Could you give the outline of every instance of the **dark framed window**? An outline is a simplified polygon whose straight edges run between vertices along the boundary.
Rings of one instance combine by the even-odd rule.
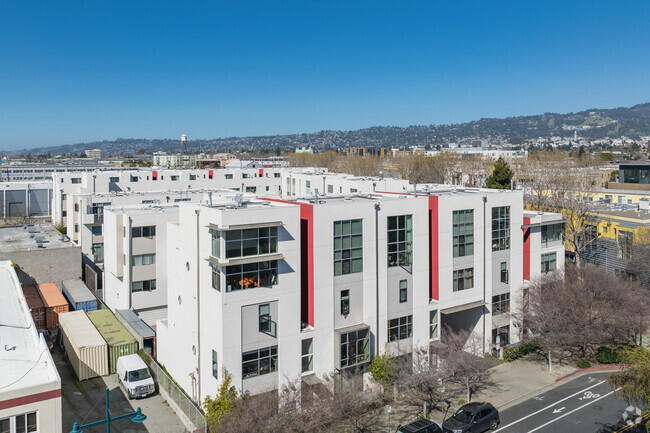
[[[510,247],[510,206],[505,206],[503,207],[498,207],[492,208],[492,251],[508,250]]]
[[[453,258],[473,255],[473,227],[473,209],[463,210],[453,211]]]
[[[334,222],[334,275],[336,276],[355,273],[363,271],[362,225],[362,219],[355,220],[339,221]]]
[[[92,234],[95,236],[101,236],[102,234],[102,226],[100,225],[96,225],[91,227]]]
[[[278,283],[278,260],[272,261],[265,261],[240,265],[225,266],[226,282],[226,292],[241,290],[251,289],[259,287],[270,287]]]
[[[555,252],[551,253],[543,254],[541,256],[541,271],[542,273],[546,273],[556,269],[557,265],[556,254]]]
[[[308,372],[313,370],[313,338],[302,340],[301,344],[302,344],[301,358],[302,370],[303,373]]]
[[[388,325],[388,329],[389,341],[394,341],[406,339],[412,337],[412,315],[408,315],[410,316],[406,316],[394,319],[390,319]]]
[[[132,238],[144,237],[151,238],[156,236],[156,227],[154,226],[142,226],[140,227],[132,227],[131,232]]]
[[[430,321],[429,319],[430,325],[430,339],[434,339],[438,338],[438,310],[432,310],[434,311],[430,311]]]
[[[153,280],[137,281],[131,283],[131,291],[133,292],[148,291],[152,291],[156,289],[156,281],[154,278]]]
[[[217,267],[211,264],[210,263],[211,269],[211,278],[212,288],[218,290],[216,291],[221,291],[221,273]]]
[[[224,236],[226,241],[226,258],[231,258],[244,257],[264,254],[277,253],[278,241],[278,227],[264,227],[262,228],[256,228],[240,230],[232,230],[223,232],[222,236]]]
[[[92,253],[94,257],[94,261],[98,263],[104,262],[103,261],[103,243],[93,243],[92,246]]]
[[[473,268],[467,268],[453,271],[453,291],[455,292],[473,288]]]
[[[547,246],[549,242],[561,241],[562,237],[562,224],[553,224],[549,225],[541,226],[541,238],[542,246]]]
[[[492,314],[493,316],[502,314],[510,312],[510,293],[506,293],[498,295],[492,297]]]
[[[114,183],[118,183],[119,181],[119,177],[109,177],[109,182]]]
[[[503,283],[508,284],[509,280],[509,272],[507,268],[507,262],[501,262],[500,267],[500,281]]]
[[[151,265],[156,264],[156,253],[151,253],[149,254],[133,255],[131,258],[131,265],[134,266],[140,266]]]
[[[221,234],[219,231],[210,229],[211,237],[211,250],[212,256],[219,258],[221,258]]]
[[[348,290],[342,290],[340,294],[340,303],[341,315],[347,316],[349,314],[350,310],[350,291]]]
[[[370,361],[369,330],[367,328],[340,334],[340,364],[341,368],[354,366],[365,363]]]
[[[266,374],[277,371],[278,365],[278,353],[277,346],[273,346],[242,353],[242,374],[244,379]]]
[[[410,268],[412,261],[412,215],[403,215],[401,216],[392,216],[387,218],[388,238],[388,267],[398,266]]]
[[[216,351],[212,350],[212,374],[215,379],[218,379],[218,375],[219,371],[218,366],[218,355]]]
[[[262,304],[258,306],[259,324],[259,332],[266,333],[271,332],[271,325],[270,304]]]
[[[74,184],[80,184],[81,182],[81,178],[71,178],[71,183]]]
[[[407,280],[400,280],[399,285],[399,302],[402,303],[407,302],[408,293],[407,284],[408,284]]]

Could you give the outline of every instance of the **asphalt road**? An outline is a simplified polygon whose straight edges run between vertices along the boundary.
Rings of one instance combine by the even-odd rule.
[[[629,407],[623,400],[615,396],[607,383],[609,373],[596,373],[579,377],[567,383],[501,412],[500,416],[501,422],[498,432],[509,433],[610,433],[618,432],[635,433],[641,433],[646,431],[640,426],[633,428],[628,427],[623,420],[623,415]]]

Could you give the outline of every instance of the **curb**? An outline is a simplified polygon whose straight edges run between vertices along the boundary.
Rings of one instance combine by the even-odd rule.
[[[577,374],[585,372],[594,371],[599,371],[618,370],[622,369],[626,366],[618,365],[612,365],[614,366],[600,367],[593,367],[582,369],[578,369],[572,372],[560,377],[555,379],[554,382],[558,382],[562,380]]]

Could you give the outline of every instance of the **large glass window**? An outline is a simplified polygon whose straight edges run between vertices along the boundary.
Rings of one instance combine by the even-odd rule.
[[[103,243],[93,243],[92,246],[92,253],[94,257],[94,261],[98,263],[102,263],[103,261]]]
[[[278,357],[277,346],[273,346],[242,353],[242,374],[244,379],[277,371]]]
[[[100,225],[96,225],[91,227],[92,234],[95,236],[102,236],[102,226]]]
[[[133,255],[132,258],[132,266],[137,266],[152,265],[156,263],[156,254],[154,253],[150,254]]]
[[[412,215],[404,215],[402,216],[392,216],[387,218],[388,236],[388,267],[398,266],[409,267],[412,263]]]
[[[390,319],[388,325],[388,329],[389,341],[394,341],[406,339],[412,337],[412,315],[408,315],[410,316],[406,316],[394,319]]]
[[[355,366],[370,361],[369,348],[369,330],[367,329],[358,330],[340,334],[340,362],[341,368]]]
[[[562,237],[562,224],[553,224],[549,225],[541,226],[541,234],[542,246],[547,246],[549,242],[561,241]]]
[[[261,262],[239,265],[234,265],[225,267],[226,279],[226,292],[250,289],[260,287],[270,287],[277,284],[278,278],[278,261],[263,261]]]
[[[277,227],[267,227],[263,228],[258,228],[239,230],[224,231],[226,242],[226,258],[231,258],[251,256],[263,254],[277,253]]]
[[[455,292],[467,289],[473,288],[473,268],[464,269],[453,271],[453,291]]]
[[[37,412],[31,412],[0,419],[0,433],[37,433]],[[14,421],[15,429],[11,430],[12,419]]]
[[[302,340],[302,373],[308,372],[313,370],[313,338]]]
[[[362,272],[363,268],[362,245],[362,219],[355,220],[339,221],[334,222],[334,276]]]
[[[554,252],[552,253],[542,254],[541,257],[541,271],[542,273],[546,273],[550,271],[555,270],[557,265],[556,262],[556,253]]]
[[[133,292],[148,291],[152,291],[156,289],[156,281],[154,278],[153,280],[137,281],[131,283],[131,291]]]
[[[151,238],[156,236],[156,227],[154,226],[144,226],[140,227],[132,227],[131,231],[132,237],[133,238],[144,237]]]
[[[493,316],[502,314],[510,312],[510,293],[506,293],[498,295],[492,297],[492,314]]]
[[[473,209],[453,211],[453,258],[473,255]]]
[[[505,206],[503,207],[498,207],[492,208],[492,251],[508,250],[510,247],[510,206]]]

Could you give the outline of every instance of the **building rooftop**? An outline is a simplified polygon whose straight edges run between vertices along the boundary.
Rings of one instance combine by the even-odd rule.
[[[117,214],[136,215],[149,215],[153,213],[160,213],[171,214],[179,212],[179,203],[171,204],[158,205],[152,204],[140,205],[110,206],[105,209]]]
[[[9,261],[0,261],[0,318],[0,383],[0,392],[4,393],[33,386],[61,381],[47,346],[38,333],[36,329],[16,274]]]
[[[42,223],[40,224],[28,225],[13,227],[6,227],[0,228],[0,249],[4,252],[11,252],[26,251],[40,249],[52,249],[74,247],[75,245],[68,240],[68,238],[61,234],[49,223]]]

